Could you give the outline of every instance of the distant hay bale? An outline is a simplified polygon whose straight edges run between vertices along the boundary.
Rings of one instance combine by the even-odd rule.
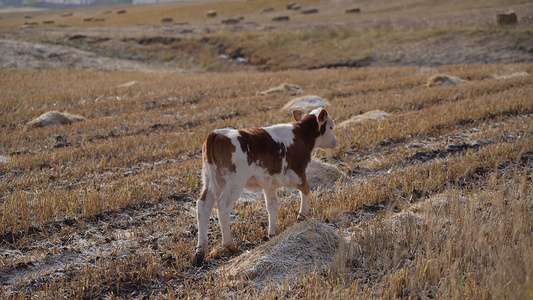
[[[346,127],[352,124],[359,123],[365,120],[373,120],[377,119],[386,118],[390,116],[390,114],[380,110],[372,110],[374,111],[370,111],[363,114],[353,116],[350,118],[344,121],[339,124],[339,127]]]
[[[314,95],[308,95],[300,97],[293,99],[283,106],[282,110],[291,111],[297,109],[301,109],[305,111],[309,111],[315,108],[321,107],[325,107],[330,105],[328,101],[318,96]]]
[[[210,18],[213,18],[217,16],[217,11],[211,10],[206,12],[206,16]]]
[[[121,10],[117,11],[117,14],[124,14],[128,11],[124,10]]]
[[[262,288],[269,283],[279,283],[297,278],[299,272],[307,273],[313,271],[324,272],[333,260],[342,240],[337,233],[334,228],[317,220],[308,220],[296,224],[286,230],[266,243],[228,262],[226,266],[218,271],[220,275],[239,280],[250,280],[257,288]]]
[[[162,21],[160,22],[165,23],[171,23],[173,22],[173,18],[164,18],[160,20]]]
[[[278,17],[274,17],[272,20],[272,21],[277,22],[284,21],[288,21],[290,20],[289,16],[276,16]]]
[[[346,14],[359,13],[361,12],[360,8],[350,8],[352,9],[347,9],[345,12]]]
[[[407,232],[407,231],[416,227],[421,227],[425,225],[425,215],[413,212],[407,211],[402,211],[395,214],[387,221],[391,223],[390,224],[392,229],[398,233],[403,232]]]
[[[429,87],[446,86],[455,85],[465,83],[468,81],[459,78],[457,77],[441,74],[433,76],[428,80],[427,85]]]
[[[513,11],[506,13],[501,13],[495,14],[495,21],[497,25],[502,26],[510,25],[514,25],[518,23],[517,15]]]
[[[301,93],[302,91],[301,87],[297,85],[286,83],[281,84],[281,85],[264,91],[258,92],[258,95],[267,95],[276,93],[289,92],[296,94]]]
[[[301,8],[300,7],[298,3],[296,2],[292,2],[290,3],[285,7],[289,10],[295,10],[295,7],[299,7],[297,9]]]
[[[220,22],[223,24],[229,25],[238,24],[240,21],[240,19],[236,18],[227,18],[229,19],[225,19]]]
[[[317,160],[312,160],[308,166],[306,170],[306,176],[310,186],[311,190],[315,190],[319,188],[324,188],[328,189],[332,187],[337,182],[342,180],[346,180],[349,178],[343,172],[333,165],[321,162]]]
[[[41,127],[45,127],[55,125],[62,125],[71,124],[75,122],[85,121],[85,118],[81,116],[72,114],[65,112],[50,111],[50,112],[45,113],[31,121],[26,126],[36,128]]]
[[[300,12],[303,14],[315,14],[319,12],[319,10],[315,8],[311,8],[313,9],[309,9],[303,10]]]
[[[530,74],[526,72],[515,72],[515,73],[503,75],[493,75],[492,77],[495,79],[500,80],[504,80],[516,78],[525,77],[529,76]]]
[[[47,20],[43,21],[43,24],[54,24],[54,21],[52,20]]]
[[[60,14],[60,17],[66,17],[73,16],[73,13],[71,12],[67,13]]]
[[[92,21],[94,19],[91,17],[87,18],[84,18],[83,21],[86,22]]]

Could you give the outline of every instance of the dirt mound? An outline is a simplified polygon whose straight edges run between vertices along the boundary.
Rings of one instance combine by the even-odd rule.
[[[350,125],[355,123],[359,123],[365,120],[373,120],[377,119],[386,118],[390,116],[390,114],[380,110],[372,110],[374,111],[370,111],[363,114],[353,116],[350,118],[344,121],[339,124],[340,127],[346,127]]]
[[[301,93],[302,91],[301,87],[297,85],[286,83],[281,84],[281,85],[264,91],[258,92],[258,95],[265,95],[272,94],[276,93],[289,92],[293,95],[296,95]]]
[[[336,167],[332,165],[315,160],[312,160],[306,170],[306,176],[312,190],[315,190],[319,188],[331,188],[334,184],[340,180],[347,180],[348,178],[345,174]]]
[[[50,112],[45,113],[31,121],[26,126],[36,128],[41,127],[45,127],[55,125],[63,125],[70,124],[76,122],[84,121],[85,119],[83,116],[75,115],[65,112],[50,111]]]
[[[457,77],[441,74],[442,75],[437,75],[433,76],[428,80],[427,85],[428,87],[447,86],[460,84],[468,82],[467,81]]]
[[[339,246],[341,239],[335,230],[330,226],[314,219],[296,224],[268,242],[228,262],[227,266],[219,271],[220,275],[224,275],[237,280],[251,280],[256,287],[262,288],[270,282],[279,283],[288,279],[295,279],[300,272],[319,271],[325,270],[332,261]]]

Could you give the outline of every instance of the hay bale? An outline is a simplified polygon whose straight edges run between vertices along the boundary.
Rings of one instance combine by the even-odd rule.
[[[227,18],[229,19],[222,20],[221,23],[224,24],[229,25],[238,24],[240,21],[240,19],[236,18]]]
[[[286,83],[284,83],[279,86],[263,91],[256,93],[259,95],[267,95],[276,93],[289,92],[293,93],[293,95],[295,95],[301,93],[302,91],[301,87],[297,85]]]
[[[117,14],[124,14],[128,11],[124,10],[121,10],[117,11]]]
[[[511,11],[512,12],[495,14],[495,23],[500,26],[513,25],[517,24],[518,22],[516,13]]]
[[[164,23],[171,23],[173,22],[173,18],[167,17],[169,18],[165,18],[161,19],[161,22]]]
[[[316,108],[321,107],[325,107],[330,105],[328,101],[318,96],[314,95],[307,95],[309,96],[304,96],[293,99],[283,106],[282,110],[291,111],[297,109],[301,109],[305,111],[309,111]]]
[[[310,186],[311,190],[315,190],[319,188],[325,188],[327,189],[332,188],[335,183],[341,180],[348,180],[348,176],[345,174],[335,166],[315,160],[312,160],[308,166],[306,170],[306,176]]]
[[[303,10],[300,12],[303,14],[315,14],[319,12],[319,10],[315,8],[311,8],[313,9],[309,9]]]
[[[368,120],[374,120],[379,119],[386,118],[390,116],[390,114],[380,110],[373,110],[375,111],[370,111],[363,114],[353,116],[350,118],[344,121],[339,124],[340,127],[346,127],[353,124],[363,122],[361,121]]]
[[[217,11],[211,10],[206,12],[206,16],[209,18],[213,18],[217,16]]]
[[[60,17],[68,17],[73,16],[73,13],[71,12],[67,13],[60,14]]]
[[[435,75],[430,78],[427,83],[427,87],[446,86],[461,84],[467,82],[466,80],[461,79],[457,77],[441,74],[439,75]]]
[[[297,278],[299,272],[307,273],[314,270],[321,272],[327,270],[328,266],[332,261],[342,240],[337,233],[334,228],[317,220],[308,220],[296,224],[286,230],[266,243],[228,262],[225,267],[219,270],[220,275],[239,280],[250,280],[257,288],[262,288],[270,282],[279,283]]]
[[[272,21],[277,22],[284,21],[288,21],[290,20],[289,16],[276,16],[278,17],[274,17],[272,20]]]
[[[42,24],[54,24],[54,20],[46,20],[42,22],[44,23]]]
[[[65,112],[50,111],[50,112],[45,113],[31,121],[26,126],[36,128],[41,127],[45,127],[55,125],[59,125],[70,124],[76,122],[84,121],[85,119],[83,116],[75,115]]]
[[[352,9],[347,9],[345,12],[346,14],[359,13],[361,12],[360,8],[350,8]]]
[[[289,10],[295,10],[295,7],[299,7],[297,9],[301,8],[300,7],[298,3],[296,2],[292,2],[290,3],[285,7]]]

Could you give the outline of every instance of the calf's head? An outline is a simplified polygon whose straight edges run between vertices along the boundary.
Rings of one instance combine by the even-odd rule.
[[[296,121],[299,122],[307,118],[316,118],[318,125],[318,136],[315,141],[315,148],[321,148],[323,149],[334,148],[339,144],[333,132],[334,126],[334,122],[325,109],[321,108],[318,108],[307,114],[301,110],[293,110],[293,116]]]

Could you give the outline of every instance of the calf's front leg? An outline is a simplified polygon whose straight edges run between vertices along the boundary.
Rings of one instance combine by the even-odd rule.
[[[278,200],[276,189],[269,190],[265,189],[263,190],[265,197],[265,203],[267,208],[269,219],[269,228],[268,232],[270,238],[278,234],[277,219],[277,214],[279,207],[279,198]]]
[[[297,219],[299,220],[297,221],[302,221],[306,220],[309,214],[309,201],[310,189],[309,185],[307,181],[305,181],[305,183],[297,187],[300,191],[301,197],[301,201],[300,210]]]

